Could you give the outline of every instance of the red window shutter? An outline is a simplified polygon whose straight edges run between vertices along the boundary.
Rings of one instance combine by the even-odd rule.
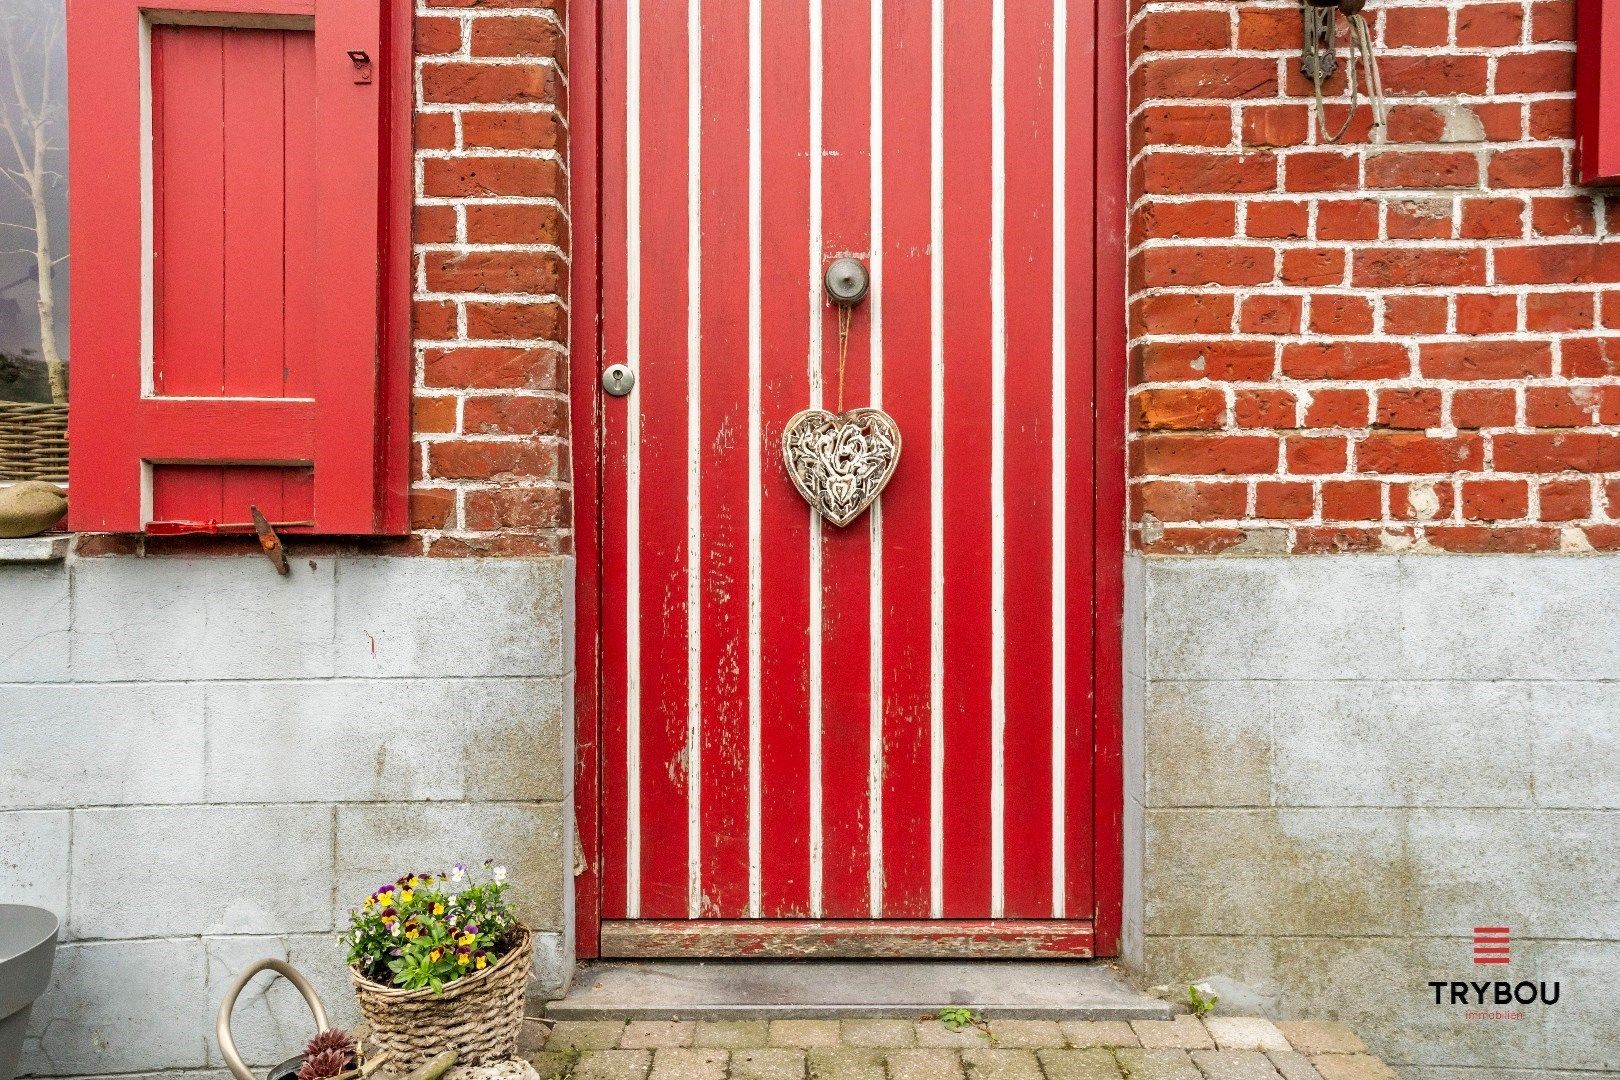
[[[1577,0],[1576,143],[1578,168],[1582,182],[1589,184],[1620,184],[1620,0]]]
[[[188,0],[172,9],[149,0],[69,0],[70,216],[74,308],[70,429],[70,524],[80,531],[159,531],[246,526],[252,504],[290,533],[359,534],[403,533],[408,525],[410,74],[408,5],[391,0]]]

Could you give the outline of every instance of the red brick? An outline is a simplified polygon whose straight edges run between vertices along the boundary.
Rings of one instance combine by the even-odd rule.
[[[545,348],[498,347],[489,346],[427,350],[424,359],[425,385],[438,387],[461,388],[549,390],[559,387],[559,370],[563,363],[557,350]]]
[[[1224,238],[1233,236],[1236,230],[1236,204],[1231,201],[1200,200],[1180,203],[1146,202],[1137,208],[1132,219],[1132,240],[1136,244],[1152,239]]]
[[[1462,484],[1462,512],[1465,519],[1479,521],[1503,521],[1524,519],[1528,513],[1528,484],[1521,480],[1465,480]]]
[[[1601,323],[1604,328],[1613,329],[1620,328],[1620,292],[1610,292],[1602,293],[1600,304]]]
[[[1226,334],[1231,332],[1235,301],[1230,294],[1160,293],[1137,298],[1132,304],[1132,335]]]
[[[547,64],[498,64],[445,62],[423,64],[421,71],[422,99],[428,102],[458,104],[516,104],[561,103],[562,94],[557,71]]]
[[[1284,444],[1284,452],[1288,473],[1302,475],[1313,475],[1339,473],[1345,471],[1348,461],[1348,443],[1342,436],[1319,436],[1291,435],[1286,437]]]
[[[445,479],[474,480],[537,479],[555,480],[565,476],[559,447],[527,440],[505,441],[450,441],[429,443],[429,476]]]
[[[1479,163],[1475,154],[1458,151],[1416,151],[1390,150],[1369,155],[1366,162],[1366,183],[1369,188],[1420,188],[1425,189],[1476,186],[1479,178]]]
[[[1487,83],[1487,60],[1485,56],[1423,53],[1414,55],[1400,54],[1386,55],[1380,62],[1380,69],[1386,93],[1393,97],[1420,96],[1485,95]]]
[[[1563,186],[1565,179],[1564,151],[1556,147],[1526,147],[1493,151],[1490,156],[1487,181],[1492,188],[1542,188]]]
[[[1378,392],[1375,424],[1382,427],[1398,429],[1420,430],[1440,426],[1442,414],[1442,394],[1438,389],[1415,387],[1394,389],[1383,389]]]
[[[1240,428],[1292,428],[1296,426],[1297,401],[1290,391],[1272,388],[1239,389],[1234,396],[1234,419]]]
[[[1312,428],[1361,428],[1367,424],[1369,413],[1369,398],[1365,391],[1333,388],[1311,392],[1305,415],[1305,426]]]
[[[1260,381],[1272,377],[1275,365],[1275,347],[1271,342],[1237,340],[1202,342],[1151,342],[1138,345],[1132,354],[1133,382],[1150,382],[1206,379],[1221,381]]]
[[[1525,205],[1522,199],[1507,197],[1465,199],[1462,204],[1460,236],[1466,239],[1515,238],[1524,235],[1524,215]]]
[[[454,150],[456,146],[456,137],[454,116],[449,113],[416,113],[414,121],[414,142],[416,150]]]
[[[1594,424],[1600,396],[1597,388],[1588,386],[1530,386],[1525,389],[1525,415],[1527,424],[1539,428],[1582,427]]]
[[[1491,526],[1431,526],[1426,531],[1427,538],[1433,546],[1450,551],[1466,553],[1522,553],[1556,551],[1559,543],[1558,529],[1534,527],[1507,528]]]
[[[418,340],[448,340],[457,336],[457,310],[454,302],[444,301],[420,300],[413,303],[413,337]]]
[[[1283,190],[1298,192],[1349,191],[1358,188],[1360,167],[1358,158],[1352,154],[1324,151],[1292,152],[1285,157],[1283,168],[1284,179]]]
[[[1511,340],[1507,341],[1482,341],[1429,342],[1419,347],[1419,368],[1424,377],[1443,379],[1511,379],[1551,375],[1552,355],[1550,346],[1544,341]]]
[[[1187,522],[1242,519],[1246,515],[1247,485],[1240,483],[1212,483],[1156,480],[1140,484],[1136,490],[1141,509],[1163,522]]]
[[[1358,443],[1356,458],[1358,471],[1374,473],[1410,474],[1427,473],[1449,474],[1461,470],[1478,470],[1483,462],[1483,443],[1478,435],[1466,433],[1451,437],[1432,437],[1424,434],[1397,432],[1374,432]]]
[[[1290,335],[1299,333],[1301,328],[1302,297],[1291,294],[1256,294],[1243,299],[1240,315],[1240,328],[1243,334],[1269,335]]]
[[[1345,251],[1336,248],[1324,249],[1291,248],[1284,251],[1280,276],[1283,283],[1295,286],[1316,286],[1342,284],[1345,276]]]
[[[1223,424],[1227,402],[1223,392],[1213,388],[1154,388],[1137,391],[1131,399],[1133,429],[1141,431],[1219,429]]]
[[[1450,198],[1413,198],[1394,201],[1387,204],[1387,234],[1392,239],[1450,239],[1452,231],[1453,205]]]
[[[1156,540],[1141,543],[1142,550],[1150,554],[1177,555],[1211,555],[1218,554],[1244,542],[1248,535],[1245,530],[1232,528],[1173,528],[1165,528]]]
[[[1393,533],[1404,534],[1405,530],[1392,530],[1380,527],[1370,528],[1333,525],[1318,527],[1303,527],[1296,529],[1292,552],[1298,554],[1321,554],[1371,552],[1382,550],[1384,536]]]
[[[1155,105],[1143,108],[1132,120],[1132,143],[1137,148],[1184,145],[1199,146],[1229,146],[1233,131],[1233,114],[1230,106],[1178,105]]]
[[[1355,342],[1297,343],[1283,346],[1282,372],[1291,378],[1308,379],[1354,379],[1363,380],[1401,378],[1411,374],[1411,363],[1405,346],[1390,342]]]
[[[1310,329],[1313,334],[1342,336],[1372,334],[1374,327],[1372,305],[1364,296],[1329,293],[1313,295],[1311,305]]]
[[[569,431],[568,402],[564,398],[508,395],[488,396],[468,397],[464,405],[463,431],[468,434],[497,435],[543,435],[566,437]]]
[[[1506,432],[1493,436],[1493,458],[1496,469],[1510,472],[1547,473],[1564,471],[1585,472],[1608,472],[1620,470],[1620,434],[1567,431],[1540,431],[1531,433]]]
[[[1194,50],[1213,51],[1227,48],[1231,42],[1231,19],[1226,9],[1149,10],[1136,26],[1137,45],[1140,49],[1154,51]]]
[[[1262,519],[1279,520],[1303,520],[1314,515],[1314,499],[1313,486],[1310,482],[1260,481],[1255,484],[1255,516]]]
[[[1594,305],[1594,295],[1590,293],[1531,293],[1526,296],[1526,326],[1529,331],[1567,331],[1591,329],[1595,326]]]
[[[1569,139],[1574,137],[1575,123],[1574,101],[1568,97],[1530,102],[1528,131],[1530,139],[1537,140]]]
[[[428,289],[437,292],[470,293],[564,294],[566,290],[566,262],[557,254],[540,251],[480,251],[476,252],[428,252],[423,258]]]
[[[1300,26],[1298,12],[1291,10],[1238,7],[1238,47],[1244,50],[1260,51],[1265,50],[1292,50],[1297,53],[1300,43]]]
[[[495,57],[511,57],[564,59],[564,36],[561,26],[546,17],[537,15],[474,19],[472,25],[471,51],[474,56]]]
[[[1148,57],[1131,75],[1132,99],[1139,102],[1155,99],[1229,99],[1276,96],[1278,63],[1264,58],[1231,57],[1219,59],[1171,57]]]
[[[457,428],[457,398],[453,396],[439,396],[417,395],[412,401],[412,434],[453,434]]]
[[[449,17],[419,16],[415,20],[415,52],[423,56],[458,52],[462,44],[461,20]]]
[[[543,204],[474,204],[466,207],[467,241],[476,244],[525,245],[545,245],[566,249],[569,244],[569,227],[567,217],[559,207]]]
[[[1456,326],[1458,333],[1468,335],[1507,333],[1515,331],[1518,325],[1518,300],[1513,294],[1461,294],[1456,297]]]
[[[468,491],[465,502],[466,528],[478,531],[556,529],[566,527],[571,515],[570,494],[568,489],[559,487],[535,487]]]
[[[1347,481],[1326,481],[1321,484],[1322,506],[1322,515],[1325,520],[1340,521],[1380,520],[1383,516],[1382,503],[1382,486],[1377,480],[1351,480]]]
[[[552,112],[465,110],[461,113],[463,141],[467,147],[520,150],[562,149],[566,144],[566,131],[558,114]]]
[[[1248,204],[1245,225],[1245,234],[1252,238],[1277,239],[1304,239],[1309,233],[1309,207],[1304,203],[1288,201],[1257,201]]]
[[[1513,426],[1516,418],[1516,393],[1510,389],[1466,389],[1456,391],[1452,399],[1451,417],[1453,425],[1463,429],[1491,428]]]
[[[1276,436],[1250,435],[1200,435],[1156,434],[1141,437],[1130,444],[1134,472],[1138,475],[1198,475],[1271,474],[1276,471],[1278,444]]]
[[[1384,9],[1382,16],[1385,42],[1389,48],[1430,48],[1448,44],[1449,20],[1446,10],[1440,7],[1404,7]]]
[[[1185,195],[1211,193],[1254,193],[1275,190],[1277,183],[1276,160],[1269,155],[1256,152],[1242,155],[1167,152],[1149,153],[1142,165],[1142,191],[1148,194]]]
[[[1510,53],[1498,57],[1495,78],[1495,92],[1499,94],[1540,94],[1571,91],[1574,87],[1574,52],[1565,50],[1542,50],[1523,53]]]
[[[1301,104],[1276,106],[1244,106],[1242,118],[1242,142],[1247,147],[1289,147],[1303,144],[1307,140],[1312,120],[1309,106]]]
[[[1485,258],[1482,250],[1401,248],[1397,249],[1360,249],[1353,255],[1352,284],[1360,286],[1384,287],[1399,286],[1445,286],[1483,284],[1485,279]]]
[[[1469,48],[1510,46],[1520,43],[1524,30],[1524,12],[1521,4],[1496,3],[1466,6],[1458,10],[1456,32],[1456,45]]]
[[[1445,297],[1417,295],[1390,295],[1385,298],[1384,319],[1384,333],[1400,335],[1441,333],[1446,329],[1447,305]]]
[[[1443,141],[1448,126],[1447,115],[1431,105],[1402,103],[1389,107],[1387,114],[1387,140],[1392,143],[1437,143]],[[1455,105],[1456,110],[1466,110],[1471,107],[1464,105]]]
[[[1541,237],[1591,236],[1596,232],[1594,201],[1588,196],[1547,196],[1532,198],[1531,203],[1531,219],[1532,235]]]
[[[1265,247],[1176,247],[1151,247],[1139,253],[1133,261],[1139,268],[1141,286],[1148,287],[1224,285],[1253,285],[1270,282],[1275,275],[1273,250]]]
[[[1592,516],[1592,486],[1583,479],[1550,479],[1536,489],[1542,512],[1538,514],[1542,521],[1581,521]]]
[[[1620,374],[1620,338],[1568,338],[1562,344],[1563,373],[1569,377],[1582,378],[1607,378]]]
[[[560,199],[566,197],[567,182],[559,162],[549,159],[506,157],[455,157],[451,158],[429,158],[424,162],[423,190],[428,197],[451,198],[497,196],[548,197]]]
[[[414,487],[409,494],[411,529],[416,530],[439,529],[454,527],[455,517],[456,491],[452,488],[432,488]]]
[[[455,207],[447,205],[419,205],[415,209],[413,234],[417,244],[448,244],[457,242],[457,227]]]
[[[1536,0],[1531,6],[1531,40],[1536,43],[1568,43],[1575,41],[1575,0]]]
[[[1317,238],[1322,241],[1375,239],[1379,233],[1379,208],[1377,202],[1364,198],[1324,201],[1318,204],[1316,228]]]
[[[1454,507],[1453,484],[1448,482],[1419,481],[1411,483],[1392,482],[1385,485],[1388,493],[1389,511],[1391,518],[1404,521],[1421,521],[1444,520],[1451,517]]]

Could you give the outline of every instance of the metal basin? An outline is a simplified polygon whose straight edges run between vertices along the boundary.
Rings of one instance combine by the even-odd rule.
[[[59,926],[58,918],[49,911],[34,907],[0,904],[0,1080],[14,1080],[29,1013],[33,1003],[45,990],[49,982]]]

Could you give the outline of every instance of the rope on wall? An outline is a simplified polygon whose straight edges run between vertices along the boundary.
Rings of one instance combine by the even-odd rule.
[[[1370,28],[1362,13],[1366,0],[1301,0],[1304,23],[1304,44],[1302,54],[1302,71],[1313,82],[1318,126],[1324,141],[1335,144],[1343,139],[1354,119],[1363,91],[1361,79],[1365,80],[1365,94],[1373,118],[1368,140],[1382,143],[1386,119],[1385,99]],[[1335,15],[1342,12],[1347,19],[1350,53],[1346,69],[1348,108],[1344,122],[1336,132],[1329,132],[1325,113],[1324,84],[1337,68]]]

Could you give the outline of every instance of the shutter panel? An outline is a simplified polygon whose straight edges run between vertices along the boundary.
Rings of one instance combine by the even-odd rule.
[[[1620,0],[1579,0],[1577,5],[1576,156],[1581,182],[1588,184],[1610,184],[1620,182]]]
[[[74,306],[70,439],[71,526],[79,531],[180,531],[249,528],[251,505],[290,533],[369,534],[405,531],[409,343],[396,324],[408,311],[409,186],[400,182],[401,147],[408,156],[408,48],[404,96],[390,44],[407,41],[376,0],[192,0],[172,10],[140,0],[69,0],[70,217]],[[351,60],[351,52],[369,57],[369,72]],[[407,121],[389,122],[403,100]]]

